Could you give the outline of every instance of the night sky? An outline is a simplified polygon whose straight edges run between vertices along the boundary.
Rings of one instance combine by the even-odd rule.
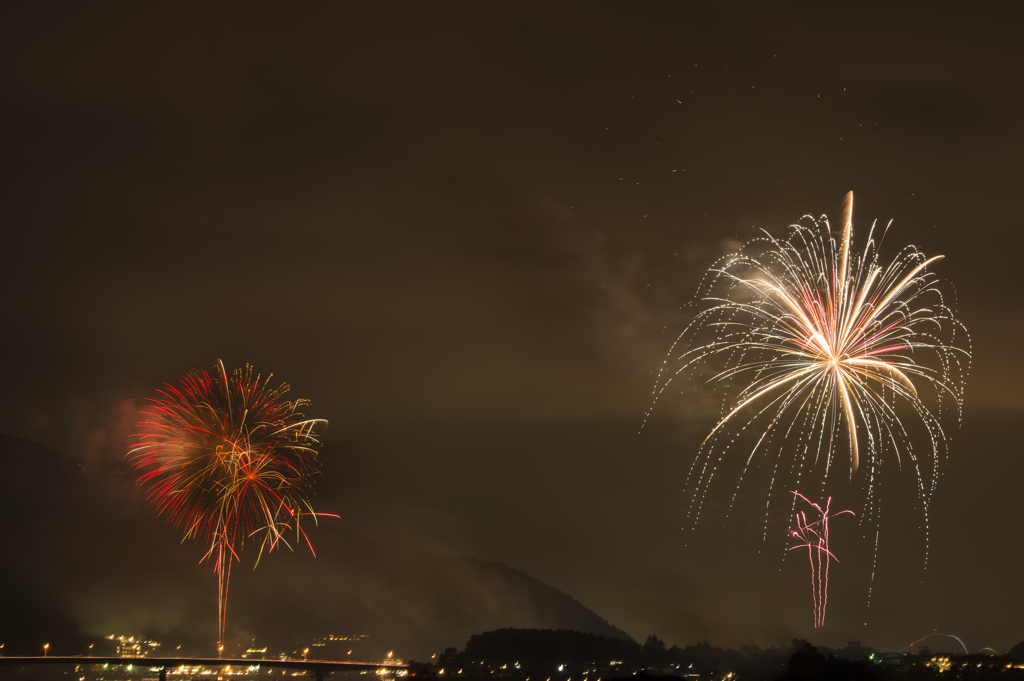
[[[328,420],[316,508],[342,515],[310,532],[327,553],[271,556],[254,573],[247,553],[229,626],[236,635],[368,627],[364,612],[388,610],[392,634],[413,657],[440,645],[462,646],[475,627],[546,623],[515,608],[515,590],[479,576],[474,595],[425,641],[401,618],[428,620],[449,605],[437,585],[473,581],[449,566],[501,564],[560,590],[637,640],[655,632],[670,644],[787,643],[794,635],[836,647],[853,640],[892,651],[936,629],[1002,652],[1023,639],[1020,422],[1024,406],[1024,304],[1019,287],[1024,146],[1021,17],[987,9],[939,13],[936,5],[788,4],[590,3],[163,4],[28,4],[0,10],[0,219],[3,231],[0,433],[45,447],[93,477],[77,478],[38,464],[2,484],[31,492],[4,516],[3,560],[27,594],[48,579],[53,627],[86,637],[145,630],[155,636],[214,626],[214,579],[198,545],[185,544],[147,510],[123,457],[137,412],[156,387],[221,358],[231,368],[250,363],[313,402],[307,414]],[[686,471],[715,418],[701,391],[661,401],[641,435],[656,370],[687,319],[685,309],[706,267],[763,229],[779,234],[804,214],[837,216],[846,191],[856,192],[855,231],[892,219],[886,254],[907,243],[946,258],[935,268],[973,341],[963,426],[947,422],[952,441],[931,512],[929,549],[910,471],[890,469],[873,583],[874,529],[836,522],[828,625],[813,631],[806,562],[785,557],[783,535],[762,543],[760,500],[744,500],[729,519],[717,499],[696,531],[685,533]],[[385,579],[364,564],[359,582],[331,603],[328,583],[355,579],[351,560],[384,547],[394,553]],[[105,523],[71,530],[68,499],[94,505],[103,496]],[[331,607],[307,622],[291,623],[288,602],[314,595]],[[74,558],[53,564],[54,544],[75,543]],[[839,503],[858,508],[852,488],[834,490]],[[78,489],[86,478],[107,491],[95,496]],[[244,605],[255,596],[275,609]],[[22,442],[12,452],[44,451]]]

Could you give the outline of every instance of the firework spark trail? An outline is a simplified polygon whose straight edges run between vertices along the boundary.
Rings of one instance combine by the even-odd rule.
[[[907,646],[899,650],[899,652],[904,653],[908,652],[916,645],[932,637],[941,637],[954,639],[962,648],[964,655],[970,654],[966,645],[963,640],[956,635],[940,632],[936,629],[931,632],[911,643]]]
[[[831,560],[839,561],[829,549],[829,520],[845,514],[854,515],[852,511],[846,510],[830,515],[831,496],[827,500],[824,507],[812,502],[800,493],[793,491],[794,501],[798,498],[810,505],[820,517],[812,522],[808,522],[806,511],[795,512],[796,529],[790,531],[790,536],[800,542],[789,550],[807,548],[811,571],[812,596],[814,611],[814,628],[824,627],[827,598],[829,574],[829,564]]]
[[[805,216],[784,240],[766,232],[708,270],[698,290],[693,319],[675,341],[656,378],[652,406],[677,377],[691,377],[725,391],[721,416],[701,445],[686,480],[692,492],[687,517],[692,528],[699,521],[705,499],[721,466],[747,429],[761,435],[739,464],[734,500],[750,467],[765,465],[772,469],[771,491],[784,479],[796,479],[790,484],[805,489],[817,478],[823,491],[831,471],[866,488],[862,522],[877,522],[881,510],[875,488],[882,462],[907,463],[916,477],[917,494],[925,515],[926,541],[928,513],[947,443],[941,420],[951,405],[960,418],[971,344],[965,328],[955,317],[930,269],[942,256],[927,257],[910,245],[887,264],[881,261],[882,234],[876,243],[876,223],[871,227],[862,250],[853,249],[852,192],[846,198],[839,240],[832,236],[828,219]],[[912,446],[919,427],[930,446],[923,455]],[[848,466],[837,465],[844,448]],[[855,475],[864,466],[867,475]]]
[[[880,530],[876,530],[874,545],[874,553],[868,591],[867,604],[867,610],[870,610],[872,593],[873,593],[874,581],[877,568],[877,562],[878,544],[880,536]],[[865,622],[865,626],[867,626],[868,622]]]
[[[140,472],[138,479],[155,511],[184,533],[184,539],[202,540],[209,548],[199,562],[212,558],[218,579],[218,641],[223,643],[231,565],[247,540],[260,544],[256,565],[264,551],[270,552],[281,543],[290,547],[284,533],[294,526],[296,538],[313,547],[300,523],[301,518],[330,515],[314,512],[310,504],[313,481],[319,475],[318,450],[320,443],[313,429],[327,422],[320,419],[305,419],[299,409],[309,403],[304,400],[285,401],[288,385],[269,386],[272,375],[263,380],[247,366],[230,377],[219,359],[213,377],[206,371],[185,375],[177,386],[166,384],[142,411],[128,456],[133,467]]]

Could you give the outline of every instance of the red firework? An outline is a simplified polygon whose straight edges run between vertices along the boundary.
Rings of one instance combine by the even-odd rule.
[[[855,515],[852,511],[846,510],[830,515],[831,496],[826,500],[824,508],[812,502],[800,493],[793,491],[794,495],[806,502],[815,510],[820,518],[809,523],[806,512],[798,511],[795,516],[796,529],[790,531],[791,536],[801,543],[791,547],[790,550],[807,548],[811,569],[811,580],[814,611],[814,628],[821,628],[824,624],[827,601],[829,564],[831,560],[838,560],[829,548],[829,519],[846,514]]]
[[[306,419],[299,409],[309,404],[306,400],[285,401],[288,385],[269,386],[272,375],[263,380],[248,365],[229,376],[219,359],[214,374],[194,371],[183,377],[178,386],[166,384],[143,411],[128,454],[132,467],[141,472],[138,481],[157,513],[183,532],[186,539],[196,539],[209,546],[200,563],[212,556],[218,580],[218,641],[224,640],[227,597],[232,559],[237,560],[246,540],[259,544],[259,558],[282,543],[289,546],[284,533],[293,528],[297,537],[313,548],[299,522],[303,516],[318,517],[310,505],[314,480],[319,474],[318,451],[320,445],[313,428],[327,423],[320,419]]]

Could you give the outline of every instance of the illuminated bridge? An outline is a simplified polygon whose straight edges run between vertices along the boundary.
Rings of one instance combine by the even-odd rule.
[[[159,668],[159,681],[166,681],[167,670],[182,667],[221,667],[230,666],[235,668],[262,667],[307,671],[319,681],[323,681],[324,677],[335,672],[350,672],[381,671],[393,674],[408,670],[408,664],[292,659],[244,659],[173,657],[131,657],[71,656],[65,657],[55,656],[33,657],[0,657],[0,664],[10,666],[48,664],[83,665],[109,664],[114,665],[132,665],[151,668]]]

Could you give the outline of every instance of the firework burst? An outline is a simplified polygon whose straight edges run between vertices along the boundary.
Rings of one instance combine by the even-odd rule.
[[[945,299],[930,268],[944,256],[927,257],[913,247],[904,248],[888,265],[881,261],[876,225],[872,226],[862,251],[853,249],[852,192],[845,199],[840,235],[833,235],[827,218],[804,217],[783,240],[766,233],[711,267],[698,290],[694,319],[674,343],[655,384],[655,401],[677,377],[684,375],[724,390],[721,415],[698,451],[688,477],[693,492],[688,518],[695,525],[713,479],[742,433],[755,433],[752,448],[737,461],[739,473],[730,508],[752,464],[769,472],[764,532],[777,478],[784,477],[805,490],[817,476],[823,491],[830,470],[849,480],[861,479],[866,489],[864,519],[877,521],[876,477],[883,459],[912,466],[926,519],[940,464],[946,453],[946,438],[941,421],[946,412],[955,412],[959,421],[969,360],[969,338]],[[918,435],[929,444],[924,450],[913,449]]]
[[[142,412],[128,456],[155,511],[184,533],[184,539],[197,539],[209,547],[200,562],[212,557],[218,580],[218,639],[223,642],[231,564],[247,541],[259,545],[258,559],[281,544],[288,546],[286,531],[294,530],[296,539],[312,546],[300,524],[301,517],[318,518],[310,504],[313,482],[319,474],[317,438],[313,429],[327,421],[305,418],[299,410],[309,403],[304,400],[285,401],[288,385],[270,386],[271,375],[263,381],[248,365],[229,376],[219,359],[212,376],[206,371],[189,373],[177,385],[165,384]]]

